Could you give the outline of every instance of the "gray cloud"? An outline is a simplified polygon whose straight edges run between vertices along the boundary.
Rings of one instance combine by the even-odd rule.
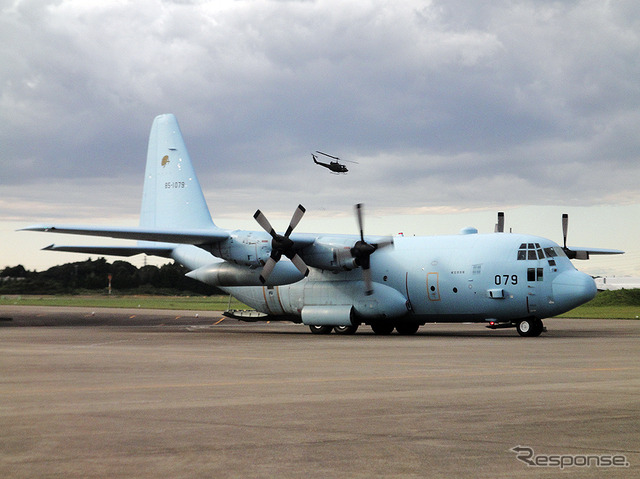
[[[350,2],[318,1],[163,2],[158,0],[110,4],[62,0],[5,2],[0,15],[0,97],[2,189],[10,187],[14,200],[4,208],[6,217],[16,218],[18,205],[31,203],[58,184],[84,183],[130,195],[132,202],[117,200],[118,213],[128,216],[137,211],[149,128],[155,114],[176,113],[209,201],[224,206],[225,214],[244,214],[257,206],[287,212],[299,201],[323,211],[346,210],[355,201],[403,209],[428,206],[491,207],[495,205],[637,203],[640,99],[640,8],[636,2],[562,1],[491,2],[488,6],[469,1]],[[335,177],[313,166],[308,153],[321,148],[359,162],[346,177]],[[91,198],[77,198],[89,217]]]

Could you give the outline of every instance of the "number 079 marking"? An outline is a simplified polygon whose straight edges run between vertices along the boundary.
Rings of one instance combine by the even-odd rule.
[[[504,274],[502,275],[495,275],[495,276],[494,280],[496,285],[506,285],[510,284],[513,285],[517,285],[518,283],[518,278],[516,274],[512,275]]]

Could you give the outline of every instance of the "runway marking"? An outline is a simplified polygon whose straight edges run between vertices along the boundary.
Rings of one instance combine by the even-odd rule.
[[[132,319],[136,317],[136,315],[133,315],[129,316],[129,319]]]
[[[225,318],[224,317],[222,318],[216,322],[215,321],[214,325],[218,325],[219,324],[223,321],[224,321]]]

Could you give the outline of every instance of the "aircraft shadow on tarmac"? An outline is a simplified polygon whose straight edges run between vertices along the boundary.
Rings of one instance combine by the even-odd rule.
[[[275,323],[261,322],[245,323],[231,319],[219,317],[195,317],[195,315],[175,315],[126,312],[118,312],[97,313],[84,311],[71,314],[67,312],[52,312],[33,314],[18,313],[0,314],[0,328],[29,327],[91,327],[144,329],[168,333],[177,332],[269,335],[304,336],[312,335],[306,326],[287,323]],[[362,326],[355,335],[340,335],[333,333],[329,335],[316,337],[337,340],[357,340],[357,338],[378,338],[382,340],[397,338],[404,340],[431,338],[448,338],[452,337],[489,339],[496,338],[511,338],[524,341],[546,340],[562,338],[597,338],[627,336],[629,331],[616,329],[606,330],[588,328],[576,328],[574,319],[571,328],[566,329],[559,325],[555,325],[537,339],[520,337],[514,329],[490,330],[485,328],[480,324],[450,324],[440,323],[422,326],[415,335],[407,336],[394,333],[388,336],[378,336],[368,327]]]

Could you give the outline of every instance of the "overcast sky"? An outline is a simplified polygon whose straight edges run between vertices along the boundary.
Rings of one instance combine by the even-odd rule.
[[[136,224],[138,214],[149,129],[155,115],[171,112],[177,116],[213,216],[220,226],[257,228],[251,217],[258,207],[283,229],[298,202],[309,209],[299,231],[328,226],[335,232],[354,232],[353,203],[366,203],[371,234],[387,234],[401,228],[416,234],[455,233],[472,220],[481,231],[492,231],[496,210],[506,210],[521,232],[539,233],[561,242],[559,212],[572,211],[570,237],[576,245],[627,249],[628,255],[596,264],[597,271],[640,275],[639,233],[640,201],[640,4],[636,1],[401,1],[171,1],[0,0],[0,239],[4,243],[0,266],[20,263],[32,268],[81,258],[36,251],[61,237],[11,232],[14,228],[43,222]],[[318,149],[355,161],[347,175],[337,176],[312,164],[310,153]]]

